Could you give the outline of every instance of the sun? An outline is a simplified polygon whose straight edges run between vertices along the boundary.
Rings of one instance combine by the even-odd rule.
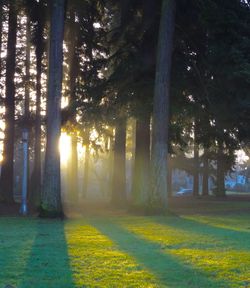
[[[71,138],[66,132],[62,132],[60,137],[59,146],[60,156],[61,164],[66,166],[70,158],[71,152]]]

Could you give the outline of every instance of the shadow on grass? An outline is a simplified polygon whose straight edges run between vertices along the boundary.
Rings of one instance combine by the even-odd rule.
[[[183,217],[168,218],[166,217],[149,217],[155,223],[168,226],[168,227],[172,227],[176,229],[180,229],[188,233],[196,233],[201,235],[210,236],[223,241],[227,241],[227,246],[232,246],[236,249],[243,249],[250,250],[250,232],[240,231],[235,230],[225,227],[219,227],[213,226],[208,223],[203,223],[198,220],[187,219]]]
[[[19,287],[20,280],[22,279],[26,264],[29,257],[30,253],[36,233],[36,222],[30,219],[14,218],[2,217],[4,218],[0,218],[0,228],[1,226],[0,235],[0,287],[7,287],[7,285],[11,285]]]
[[[115,243],[120,250],[130,255],[141,265],[155,275],[159,282],[159,287],[178,287],[185,288],[190,287],[194,288],[203,287],[203,288],[210,287],[216,288],[217,287],[228,287],[228,283],[209,278],[207,275],[199,270],[182,263],[175,257],[165,253],[161,248],[161,245],[140,238],[126,230],[116,223],[107,219],[103,220],[95,218],[89,218],[88,222]]]
[[[67,244],[64,233],[64,222],[59,220],[44,220],[38,219],[36,227],[36,233],[30,253],[23,276],[22,281],[18,287],[19,288],[35,287],[38,288],[53,288],[57,287],[64,288],[73,288],[75,287],[72,276],[67,249]]]

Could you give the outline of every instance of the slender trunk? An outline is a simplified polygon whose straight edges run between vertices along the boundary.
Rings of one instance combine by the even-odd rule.
[[[168,205],[167,200],[168,196],[167,187],[167,165],[168,143],[169,105],[170,81],[171,71],[172,53],[175,18],[175,0],[162,0],[162,11],[159,34],[157,56],[156,76],[155,85],[153,109],[153,128],[151,166],[151,193],[149,201],[149,209],[157,213],[158,213],[166,209]]]
[[[122,207],[126,205],[126,149],[126,120],[124,119],[119,119],[117,121],[115,133],[114,154],[113,178],[112,181],[112,194],[111,201],[114,206],[118,207]]]
[[[3,24],[3,3],[2,3],[3,1],[1,0],[0,3],[0,81],[2,77],[2,60],[1,56],[2,48],[2,40]],[[1,180],[1,170],[2,166],[1,168],[2,163],[0,163],[0,182]],[[0,187],[0,200],[1,198],[1,186]],[[4,95],[0,95],[1,98]],[[0,140],[1,142],[1,146],[2,144],[2,140]],[[0,184],[1,185],[1,181]]]
[[[78,203],[78,163],[77,144],[77,137],[76,133],[73,133],[71,137],[71,154],[70,173],[70,191],[69,189],[70,197],[71,201],[76,204]]]
[[[136,137],[134,165],[133,177],[132,190],[132,206],[139,207],[145,207],[148,199],[149,177],[150,150],[150,115],[148,115],[142,119],[138,119],[136,122]]]
[[[3,1],[1,0],[0,3],[0,78],[1,80],[2,72],[2,60],[1,56],[2,48],[2,41],[3,25],[3,3],[2,3]]]
[[[28,123],[30,114],[29,110],[30,104],[30,56],[31,40],[31,36],[30,21],[29,16],[27,16],[26,29],[26,51],[25,70],[25,92],[24,109],[24,113],[25,119],[28,125]]]
[[[52,4],[51,29],[50,34],[49,67],[47,113],[47,139],[46,146],[45,165],[43,187],[42,195],[41,214],[43,216],[53,217],[62,215],[61,191],[60,182],[60,163],[59,144],[59,140],[61,129],[61,101],[62,79],[63,48],[64,21],[65,7],[65,0],[54,0]]]
[[[37,70],[36,79],[36,104],[35,127],[35,138],[34,161],[34,167],[32,175],[31,203],[35,207],[39,207],[41,202],[41,86],[42,64],[42,56],[43,52],[38,45],[36,48],[36,72]],[[39,42],[42,43],[42,28],[40,28],[41,30],[41,37]]]
[[[22,192],[28,196],[29,190],[29,138],[29,129],[30,123],[29,125],[30,117],[30,110],[29,112],[30,104],[30,58],[31,38],[30,19],[28,15],[27,14],[26,31],[26,50],[25,71],[25,89],[24,110],[24,121],[23,134],[27,136],[27,145],[26,144],[24,140],[22,144],[26,147],[27,146],[27,150],[25,154],[27,158],[26,160],[27,164],[28,165],[23,165],[26,167],[27,171],[23,171],[23,181],[27,182],[23,187],[27,186],[27,191],[24,193],[24,191]],[[24,179],[24,178],[26,174],[26,179]]]
[[[79,65],[77,59],[76,49],[77,49],[76,45],[77,41],[75,40],[77,39],[75,23],[75,15],[73,9],[70,12],[70,18],[73,24],[73,30],[70,37],[71,41],[69,44],[69,64],[70,68],[69,73],[69,81],[70,101],[69,106],[74,108],[76,99],[76,81],[79,71]],[[78,166],[77,143],[77,133],[73,131],[71,138],[71,149],[72,155],[71,153],[70,170],[69,172],[70,176],[70,198],[73,203],[77,203],[78,199]],[[76,110],[71,108],[72,115],[70,116],[72,117],[70,121],[74,127],[76,124]]]
[[[216,196],[219,197],[224,197],[225,195],[225,173],[224,162],[223,145],[221,142],[219,142],[217,158],[217,183]]]
[[[172,197],[173,192],[172,189],[172,175],[173,169],[172,165],[171,156],[172,155],[168,154],[168,163],[167,163],[168,165],[167,182],[168,196],[169,198]]]
[[[5,132],[5,136],[3,148],[3,158],[1,177],[1,183],[2,195],[5,201],[10,203],[14,202],[13,193],[13,172],[14,164],[13,166],[14,150],[15,114],[15,87],[14,80],[16,57],[16,43],[17,21],[17,14],[15,8],[15,1],[10,1],[9,8],[9,21],[8,23],[9,27],[7,47],[6,72],[6,87],[5,110],[6,108],[5,117],[5,121],[6,127]]]
[[[198,196],[199,194],[199,145],[196,143],[194,143],[194,162],[193,179],[193,196]]]
[[[44,23],[40,14],[39,13],[37,20],[37,24],[35,37],[36,41],[36,48],[35,52],[36,56],[36,104],[35,127],[35,137],[34,160],[34,167],[32,173],[32,177],[31,182],[32,186],[30,199],[33,206],[37,208],[41,205],[41,187],[42,183],[41,160],[41,90],[42,62],[42,58],[44,50],[43,45],[43,37]],[[43,9],[43,4],[40,0],[39,4],[38,9]]]
[[[206,148],[204,149],[203,164],[203,177],[202,182],[203,180],[202,185],[202,196],[208,196],[209,193],[208,188],[209,171],[209,170],[208,153]]]
[[[82,191],[83,199],[86,199],[88,191],[89,175],[89,168],[90,154],[90,150],[89,139],[90,133],[89,129],[86,129],[86,131],[87,143],[85,147],[84,162],[84,169],[83,180],[83,184]]]

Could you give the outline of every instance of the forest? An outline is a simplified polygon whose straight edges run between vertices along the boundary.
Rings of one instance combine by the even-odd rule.
[[[160,213],[168,208],[169,199],[174,193],[172,172],[176,169],[182,170],[193,177],[192,196],[208,196],[210,192],[209,179],[214,183],[213,194],[220,198],[226,196],[225,177],[236,165],[236,151],[244,151],[245,159],[249,159],[249,131],[250,99],[249,94],[250,64],[249,45],[250,41],[249,26],[249,1],[161,1],[76,1],[1,1],[0,13],[1,23],[1,144],[2,150],[1,173],[1,201],[9,204],[22,201],[22,214],[27,212],[27,205],[36,210],[42,215],[63,215],[63,203],[73,206],[85,201],[93,190],[113,206],[147,211],[151,213]],[[245,165],[246,183],[248,183],[250,167]],[[94,188],[94,182],[99,182],[99,188]]]
[[[250,243],[249,239],[250,191],[250,0],[0,0],[0,288],[113,288],[164,288],[250,288]]]
[[[250,99],[249,95],[250,59],[249,2],[236,0],[224,1],[141,1],[137,0],[105,1],[99,0],[87,1],[31,1],[17,0],[13,1],[1,1],[0,14],[1,28],[1,148],[2,152],[1,171],[1,202],[9,204],[22,201],[22,214],[27,212],[27,205],[33,210],[39,210],[40,215],[63,215],[63,203],[73,206],[85,201],[93,191],[113,206],[158,213],[169,208],[169,199],[174,193],[172,172],[178,168],[193,177],[192,196],[208,196],[210,192],[209,180],[214,183],[212,193],[218,197],[226,196],[225,176],[234,169],[236,162],[236,151],[244,151],[245,160],[249,159],[249,131]],[[246,184],[249,179],[249,166],[245,164]]]

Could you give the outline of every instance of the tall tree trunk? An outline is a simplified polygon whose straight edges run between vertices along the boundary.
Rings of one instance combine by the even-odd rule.
[[[225,173],[224,160],[223,145],[220,140],[218,145],[217,162],[217,183],[216,196],[219,197],[224,197],[225,195]]]
[[[31,42],[31,36],[30,19],[28,15],[27,14],[26,31],[26,50],[25,71],[25,90],[24,111],[24,119],[25,123],[24,124],[24,128],[27,132],[27,147],[29,147],[29,143],[30,121],[30,76],[30,70]],[[27,153],[27,177],[26,182],[27,180],[27,190],[28,188],[27,194],[29,191],[29,150],[28,148],[26,155]]]
[[[2,75],[2,60],[1,56],[2,48],[2,41],[3,25],[3,1],[1,0],[0,3],[0,36],[1,34],[0,39],[0,79]]]
[[[173,172],[172,161],[171,156],[172,155],[168,154],[168,163],[167,163],[168,165],[167,170],[168,168],[167,178],[167,182],[168,196],[169,198],[172,197],[173,192],[172,189],[172,176]]]
[[[27,16],[26,29],[26,51],[25,70],[25,91],[24,110],[25,124],[28,125],[30,114],[29,107],[30,109],[30,57],[31,39],[31,35],[30,20],[29,16]]]
[[[127,206],[126,205],[126,150],[126,120],[127,119],[123,118],[117,120],[115,133],[114,154],[113,176],[112,183],[112,193],[111,202],[114,206],[119,207]]]
[[[62,78],[63,48],[64,21],[65,7],[65,0],[54,0],[52,4],[52,9],[50,39],[49,62],[48,94],[47,107],[47,140],[46,145],[45,166],[42,196],[41,211],[41,216],[45,216],[52,217],[61,216],[63,212],[62,209],[60,179],[60,163],[59,144],[59,140],[61,129],[61,100]]]
[[[145,207],[148,199],[149,179],[149,174],[150,152],[150,115],[146,115],[143,119],[136,119],[135,153],[133,174],[132,191],[132,206],[144,208]]]
[[[202,187],[202,196],[208,196],[209,192],[208,187],[209,171],[208,153],[208,152],[206,148],[204,149],[203,164],[203,170]]]
[[[74,133],[71,136],[71,151],[70,170],[70,187],[69,194],[70,192],[69,198],[71,199],[72,203],[77,204],[78,202],[78,162],[77,143],[77,135],[78,134]]]
[[[89,138],[89,131],[87,131],[87,135],[88,139],[86,140],[88,141],[85,147],[84,162],[84,167],[83,182],[83,186],[82,191],[83,199],[86,199],[88,191],[89,175],[89,165],[90,155]]]
[[[69,67],[70,65],[69,74],[69,83],[70,97],[70,101],[69,105],[71,108],[72,116],[71,114],[72,119],[70,121],[73,127],[77,125],[76,116],[76,110],[71,107],[75,107],[76,95],[76,82],[79,71],[79,67],[78,60],[76,52],[77,48],[77,40],[75,20],[75,14],[72,9],[70,12],[70,19],[73,25],[72,27],[73,31],[72,31],[70,36],[71,43],[69,43]],[[70,198],[73,203],[77,203],[78,199],[78,165],[77,142],[77,133],[73,132],[71,136],[71,151],[70,172],[70,181],[71,185],[69,193],[70,193]]]
[[[32,178],[31,201],[33,206],[35,207],[39,207],[41,202],[41,86],[42,64],[42,56],[43,52],[40,47],[39,44],[36,48],[36,73],[37,71],[36,78],[36,104],[35,127],[35,138],[34,161],[34,168],[32,174]],[[39,42],[41,41],[42,44],[42,38],[41,38]],[[42,29],[41,32],[42,33]]]
[[[151,166],[151,193],[149,201],[149,209],[159,212],[166,209],[168,205],[167,200],[167,165],[168,143],[169,110],[170,79],[171,75],[171,70],[172,54],[175,18],[175,0],[162,0],[162,12],[158,39],[157,60],[155,85],[153,115],[152,147]]]
[[[42,182],[41,159],[41,92],[42,62],[42,58],[44,50],[43,43],[44,40],[43,37],[44,24],[43,19],[40,14],[38,14],[36,32],[35,36],[36,42],[36,47],[35,51],[36,57],[36,103],[35,126],[35,136],[34,159],[34,167],[32,172],[31,187],[32,187],[31,192],[30,199],[33,206],[37,208],[41,205],[41,188]],[[43,9],[43,3],[40,1],[38,5],[38,9]]]
[[[1,177],[1,183],[2,195],[5,201],[9,203],[14,202],[13,193],[13,171],[14,167],[13,163],[14,151],[14,144],[15,134],[14,136],[15,128],[14,130],[15,122],[15,87],[14,80],[16,57],[16,44],[17,22],[17,15],[15,5],[16,5],[15,1],[10,1],[9,8],[9,19],[8,23],[9,27],[7,47],[6,72],[6,87],[5,110],[6,108],[5,117],[5,125],[6,123],[5,136],[3,150],[3,158]]]
[[[193,196],[198,196],[199,194],[199,146],[195,141],[194,143],[194,162],[193,179]]]

